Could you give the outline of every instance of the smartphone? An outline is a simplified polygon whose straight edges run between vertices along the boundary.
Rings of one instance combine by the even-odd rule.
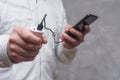
[[[85,31],[84,30],[85,25],[89,25],[93,23],[94,21],[98,19],[98,16],[90,14],[88,15],[87,15],[75,25],[74,24],[73,28],[81,32]],[[75,38],[77,37],[73,34],[69,32],[66,33],[73,38]]]

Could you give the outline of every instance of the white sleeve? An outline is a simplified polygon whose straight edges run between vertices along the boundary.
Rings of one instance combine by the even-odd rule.
[[[0,67],[10,67],[8,66],[12,65],[12,63],[7,54],[7,45],[9,38],[9,36],[7,35],[0,35]]]
[[[56,44],[56,49],[55,53],[59,61],[63,63],[70,63],[74,58],[77,52],[77,49],[76,48],[70,49],[68,49],[64,48],[62,44],[58,44],[57,46]],[[64,28],[67,24],[67,22],[65,10],[62,3],[61,4],[61,10],[60,8],[61,12],[61,23],[60,28],[62,29],[59,29],[59,33],[61,33],[57,35],[59,36],[60,34],[64,32]],[[59,37],[58,36],[58,41],[59,41]]]
[[[72,49],[68,49],[64,48],[61,44],[57,47],[56,54],[56,55],[59,61],[63,63],[70,63],[74,58],[76,54],[77,50],[76,48]]]

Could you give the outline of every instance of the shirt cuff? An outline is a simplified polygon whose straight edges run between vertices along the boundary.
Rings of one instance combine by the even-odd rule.
[[[70,63],[73,59],[75,56],[77,52],[77,48],[68,49],[66,48],[61,44],[60,44],[57,49],[57,50],[56,54],[59,60],[63,63]]]
[[[9,57],[8,58],[7,49],[7,44],[9,39],[9,35],[0,35],[0,59],[1,59],[4,66],[9,66],[13,64]]]

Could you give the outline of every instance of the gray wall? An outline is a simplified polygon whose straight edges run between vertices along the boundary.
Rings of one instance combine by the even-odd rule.
[[[99,16],[99,18],[96,22],[91,25],[91,31],[85,38],[85,42],[81,44],[78,48],[79,48],[79,51],[74,60],[71,64],[65,65],[61,65],[59,73],[60,77],[59,75],[60,80],[120,80],[120,0],[63,0],[65,8],[67,13],[67,17],[69,24],[74,24],[78,21],[84,16],[89,13],[91,13]]]

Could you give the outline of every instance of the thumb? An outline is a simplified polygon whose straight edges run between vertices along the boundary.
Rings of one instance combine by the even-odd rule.
[[[47,40],[45,36],[43,36],[41,37],[42,41],[43,44],[47,44],[48,41]]]

